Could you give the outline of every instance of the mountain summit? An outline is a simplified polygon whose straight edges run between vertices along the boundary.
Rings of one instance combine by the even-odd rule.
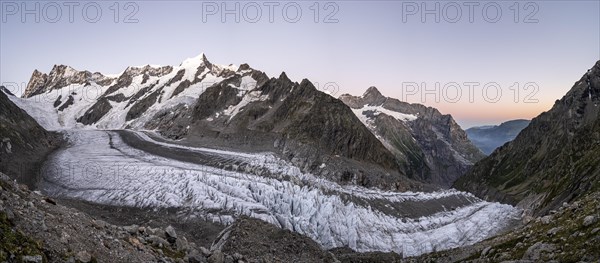
[[[468,139],[465,133],[450,115],[443,115],[437,109],[418,104],[411,104],[383,96],[376,87],[370,87],[362,96],[358,97],[347,94],[342,95],[339,99],[352,108],[355,114],[400,161],[402,170],[405,174],[414,179],[447,187],[451,186],[453,182],[478,160],[484,156]]]

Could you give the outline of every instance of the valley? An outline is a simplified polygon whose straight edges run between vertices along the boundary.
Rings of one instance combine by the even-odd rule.
[[[358,186],[344,186],[300,172],[297,168],[271,154],[249,154],[202,148],[195,148],[155,141],[140,131],[66,131],[69,147],[56,152],[45,165],[43,181],[40,185],[42,192],[52,197],[78,199],[106,205],[146,208],[176,208],[179,215],[188,219],[197,217],[205,220],[227,225],[240,215],[250,216],[310,237],[327,249],[338,247],[349,247],[359,252],[378,251],[391,251],[408,256],[413,256],[439,249],[445,249],[474,243],[501,231],[520,219],[520,211],[510,206],[484,202],[466,193],[447,190],[428,193],[410,192],[396,193],[363,188]],[[137,139],[130,139],[129,144],[151,144],[164,155],[176,155],[181,157],[168,158],[130,147],[121,138],[120,134],[126,134]],[[192,157],[185,161],[178,161],[183,156]],[[170,154],[164,147],[176,150]],[[489,218],[499,219],[490,222]]]

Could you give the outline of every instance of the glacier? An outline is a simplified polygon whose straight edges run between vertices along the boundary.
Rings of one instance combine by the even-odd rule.
[[[401,254],[405,257],[472,244],[497,234],[521,218],[521,210],[508,205],[483,201],[467,193],[454,190],[447,190],[429,193],[413,192],[391,192],[339,184],[301,172],[298,168],[270,153],[243,153],[180,145],[165,141],[154,140],[149,132],[132,131],[86,130],[63,130],[70,147],[61,149],[50,157],[43,169],[43,180],[40,185],[43,192],[50,196],[79,199],[102,204],[151,208],[179,208],[183,216],[193,218],[197,217],[227,224],[231,223],[238,215],[247,215],[310,237],[327,249],[346,246],[360,252],[375,251],[393,251]],[[231,162],[227,169],[166,158],[130,146],[121,137],[119,132],[128,132],[147,142],[166,147],[192,152],[198,152]],[[423,202],[445,198],[455,196],[469,200],[468,204],[454,209],[447,209],[424,216],[413,217],[404,216],[381,209],[377,204],[391,204],[401,206],[410,202]]]

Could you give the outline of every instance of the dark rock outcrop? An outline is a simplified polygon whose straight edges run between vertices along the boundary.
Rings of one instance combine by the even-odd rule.
[[[47,155],[59,146],[62,142],[62,135],[55,133],[46,131],[30,116],[24,111],[14,104],[3,91],[0,91],[0,172],[10,174],[19,182],[25,184],[33,189],[38,183],[41,166]]]
[[[82,116],[77,119],[77,122],[79,122],[85,125],[90,125],[95,123],[102,118],[105,114],[109,112],[112,107],[109,102],[107,98],[100,98],[92,107],[87,110],[86,111]]]

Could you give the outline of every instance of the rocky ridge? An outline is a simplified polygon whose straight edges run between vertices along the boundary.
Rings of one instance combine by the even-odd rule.
[[[556,101],[552,109],[539,115],[512,141],[499,148],[489,156],[479,162],[464,176],[455,183],[456,188],[471,192],[484,199],[514,204],[525,209],[534,215],[544,215],[560,206],[565,202],[570,203],[599,190],[600,162],[600,97],[600,60],[580,79],[562,99]]]
[[[454,120],[451,115],[443,115],[437,109],[419,104],[412,104],[400,101],[396,99],[383,96],[375,87],[370,87],[363,95],[358,97],[347,94],[340,96],[340,100],[352,108],[354,112],[363,122],[394,155],[400,161],[403,172],[411,178],[449,188],[455,180],[466,172],[473,164],[484,156],[468,139],[466,134]]]
[[[8,96],[4,87],[0,87],[0,172],[2,172],[10,174],[21,183],[27,184],[30,187],[34,187],[38,181],[38,176],[41,163],[52,150],[57,148],[62,142],[62,137],[59,133],[49,132],[44,129],[29,115],[10,101]]]

